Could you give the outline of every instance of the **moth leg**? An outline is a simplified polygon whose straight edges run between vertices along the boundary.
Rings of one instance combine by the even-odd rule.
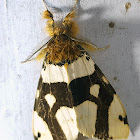
[[[45,30],[48,32],[49,36],[54,36],[54,23],[53,14],[48,10],[47,5],[45,1],[46,0],[43,0],[43,2],[47,10],[46,9],[43,13],[43,17],[46,19],[48,19],[46,23],[47,23],[46,26]]]
[[[65,29],[64,33],[69,36],[74,37],[76,36],[79,30],[77,23],[73,20],[76,16],[75,11],[77,4],[78,0],[76,0],[75,5],[73,9],[64,19],[62,24],[64,25]]]
[[[53,40],[53,38],[49,40],[49,38],[47,37],[38,44],[37,45],[35,48],[37,48],[31,55],[29,55],[24,61],[21,62],[21,63],[26,63],[26,62],[32,61],[32,60],[36,59],[39,60],[44,57],[43,56],[44,54],[43,53],[45,52],[43,50],[46,50],[44,49],[47,45],[48,43],[51,42],[51,40]],[[41,55],[39,53],[41,53]],[[38,48],[39,48],[39,49]],[[39,54],[39,55],[38,54]],[[38,55],[38,56],[37,55]],[[36,57],[37,56],[37,57]]]
[[[101,48],[97,48],[97,46],[96,45],[85,42],[80,42],[80,44],[81,46],[89,51],[93,51],[102,50],[108,49],[110,46],[109,44],[108,46]]]
[[[101,48],[97,48],[97,46],[93,44],[86,42],[82,40],[78,40],[74,38],[70,38],[73,40],[76,42],[78,42],[76,43],[80,45],[88,51],[92,51],[103,50],[107,49],[111,46],[109,44],[108,46]]]

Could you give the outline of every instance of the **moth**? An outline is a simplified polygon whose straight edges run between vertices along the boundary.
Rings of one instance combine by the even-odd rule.
[[[76,35],[78,31],[78,26],[74,20],[75,16],[75,9],[77,4],[77,0],[73,9],[64,19],[61,26],[56,26],[53,18],[53,14],[48,10],[45,1],[42,1],[45,3],[46,9],[43,16],[47,19],[46,29],[52,38],[47,42],[45,42],[39,50],[40,54],[35,58],[40,60],[40,59],[44,58],[43,64],[39,81],[36,94],[33,115],[33,132],[35,140],[77,140],[80,133],[89,138],[93,138],[101,140],[118,139],[127,139],[129,134],[129,128],[127,116],[124,108],[122,102],[109,82],[102,72],[89,55],[86,50],[87,49],[95,51],[99,49],[97,47],[89,43],[76,39]],[[36,52],[25,61],[25,62],[29,60]]]

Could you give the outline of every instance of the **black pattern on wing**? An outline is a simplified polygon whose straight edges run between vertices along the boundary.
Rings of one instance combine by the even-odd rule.
[[[54,140],[67,140],[64,133],[55,116],[57,110],[62,106],[66,106],[71,108],[73,107],[72,102],[72,98],[66,83],[52,83],[50,84],[46,83],[42,83],[42,77],[40,77],[38,88],[39,92],[40,92],[39,96],[35,101],[34,111],[36,111],[41,118],[46,122],[52,135],[53,139]],[[51,93],[56,98],[56,102],[53,106],[51,110],[48,104],[45,99],[45,96]],[[37,138],[35,135],[35,140],[37,140]]]
[[[39,116],[46,122],[53,138],[53,140],[67,140],[67,138],[62,129],[56,117],[56,112],[62,107],[66,107],[71,108],[81,106],[80,110],[83,110],[82,105],[84,103],[87,101],[91,101],[89,102],[97,105],[97,112],[96,116],[94,116],[96,120],[95,125],[93,129],[95,129],[95,133],[88,136],[88,132],[86,132],[80,131],[81,128],[77,128],[79,129],[80,133],[82,133],[89,137],[93,137],[104,140],[113,139],[113,137],[110,137],[109,132],[109,109],[111,105],[114,100],[114,95],[116,95],[115,91],[108,81],[103,80],[103,76],[105,79],[105,77],[101,71],[96,64],[94,65],[95,69],[92,74],[88,74],[74,79],[68,84],[64,82],[50,83],[51,84],[45,83],[43,83],[42,78],[41,76],[40,78],[38,88],[39,92],[39,96],[35,101],[34,111],[36,111]],[[46,94],[50,94],[54,96],[56,100],[56,101],[51,109],[45,98]],[[90,93],[90,89],[94,84],[98,84],[100,87],[98,97],[97,97]],[[89,61],[91,60],[90,56],[86,53],[81,55],[87,60],[87,64],[86,65],[84,60],[83,63],[83,67],[87,67],[87,70],[90,65]],[[119,119],[123,123],[127,125],[128,125],[127,116],[123,117],[120,114],[117,119]],[[89,131],[90,125],[88,129],[83,123],[83,129],[84,127],[86,131]],[[84,74],[82,72],[82,67],[78,68],[81,72],[79,73]],[[92,110],[94,109],[90,106],[86,109]],[[71,64],[76,62],[78,60],[76,60],[69,64],[69,67]],[[75,119],[79,120],[82,119],[76,116],[77,118]],[[91,119],[91,121],[93,116],[87,116]],[[38,140],[37,136],[35,136],[35,140]],[[63,66],[63,63],[62,65],[58,65],[59,67]],[[82,60],[84,59],[82,58],[78,58]],[[69,73],[68,71],[68,75],[69,77]],[[72,73],[75,74],[77,73]]]
[[[109,83],[108,85],[103,82],[102,79],[103,74],[102,74],[97,65],[95,65],[95,71],[92,75],[80,78],[75,79],[70,83],[70,87],[71,89],[74,102],[74,106],[78,106],[79,105],[85,101],[88,100],[92,102],[93,102],[98,105],[97,115],[96,126],[96,130],[95,137],[99,137],[101,133],[102,134],[102,138],[108,138],[108,109],[113,99],[113,94],[115,94],[115,92],[111,85]],[[97,98],[90,94],[90,87],[95,84],[99,84],[100,86],[100,91],[98,97],[99,98]],[[103,134],[104,131],[104,136]]]
[[[95,128],[95,135],[91,137],[95,137],[99,139],[105,139],[103,140],[114,139],[111,137],[109,137],[109,116],[109,108],[113,100],[114,96],[116,93],[112,86],[111,86],[109,82],[107,84],[103,79],[104,75],[97,65],[95,63],[95,72],[94,70],[93,74],[89,75],[79,78],[72,80],[69,85],[71,90],[74,102],[74,106],[76,107],[79,106],[87,100],[93,102],[97,105],[97,112]],[[98,84],[100,87],[98,97],[91,95],[90,91],[90,87],[95,84]],[[128,124],[127,117],[127,115],[124,119],[124,124]],[[91,59],[89,56],[87,60]],[[88,108],[91,109],[93,108]],[[119,115],[118,118],[119,120]],[[82,111],[82,108],[81,109]]]

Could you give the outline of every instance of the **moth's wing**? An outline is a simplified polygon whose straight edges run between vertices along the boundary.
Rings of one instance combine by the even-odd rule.
[[[47,64],[44,62],[41,74],[36,95],[35,103],[33,117],[33,131],[35,140],[76,140],[76,139],[78,135],[78,130],[76,124],[76,116],[75,111],[73,107],[73,101],[70,90],[69,89],[67,85],[68,79],[67,71],[65,67],[51,64]]]
[[[41,73],[41,77],[39,81],[34,110],[33,121],[33,129],[35,140],[46,140],[44,139],[53,140],[76,140],[79,131],[84,135],[90,137],[94,137],[100,139],[126,139],[129,133],[129,128],[125,111],[123,106],[118,96],[116,95],[114,90],[97,66],[92,60],[89,55],[85,54],[73,62],[66,67],[64,65],[58,66],[60,65],[47,64],[44,62]]]
[[[88,54],[84,54],[83,56],[78,59],[78,60],[73,62],[72,64],[68,65],[69,85],[71,90],[74,102],[74,107],[76,114],[77,126],[79,131],[85,136],[95,138],[108,140],[106,139],[127,139],[127,138],[129,134],[129,127],[126,113],[121,101],[118,96],[115,92],[113,88],[108,81],[101,71]]]

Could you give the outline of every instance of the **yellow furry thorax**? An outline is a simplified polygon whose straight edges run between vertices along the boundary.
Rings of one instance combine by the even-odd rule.
[[[39,57],[42,57],[42,54],[47,54],[45,59],[47,63],[51,63],[55,64],[66,61],[69,62],[74,60],[78,58],[81,53],[81,50],[76,46],[78,45],[76,41],[72,40],[71,38],[64,34],[59,34],[61,35],[55,35],[50,41],[47,46],[47,48],[43,49],[41,54],[40,52],[40,54],[41,56],[38,56],[38,58],[39,60]]]

